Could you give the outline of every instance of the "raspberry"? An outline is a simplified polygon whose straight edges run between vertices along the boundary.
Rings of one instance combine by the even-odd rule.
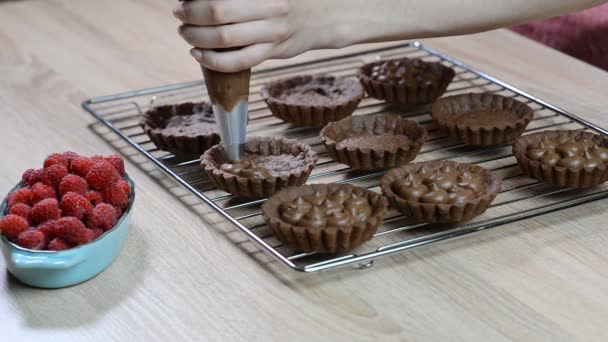
[[[22,186],[31,186],[38,182],[42,182],[44,175],[44,170],[42,169],[34,170],[36,169],[28,169],[23,173],[22,178]]]
[[[119,220],[123,213],[122,209],[118,207],[114,207],[114,208],[116,212],[116,218],[117,222]]]
[[[60,212],[58,203],[56,199],[52,198],[48,198],[41,201],[34,205],[29,216],[34,224],[38,224],[43,223],[50,220],[57,220],[60,216]]]
[[[105,160],[111,163],[114,167],[120,176],[123,176],[125,172],[124,160],[119,156],[117,155],[111,155],[107,157],[106,156]]]
[[[29,226],[28,221],[24,218],[20,216],[8,214],[0,220],[0,232],[4,235],[10,240],[16,239],[21,232],[28,230]]]
[[[94,163],[91,159],[84,157],[78,157],[73,159],[70,165],[70,171],[75,174],[80,176],[85,177],[90,170],[94,164]]]
[[[91,229],[93,232],[93,240],[97,239],[100,236],[104,233],[103,229],[97,228],[93,229]]]
[[[94,190],[92,190],[87,193],[87,198],[93,206],[97,205],[101,203],[105,203],[105,201],[102,193]]]
[[[59,192],[62,197],[69,192],[73,192],[82,195],[86,195],[88,189],[88,185],[86,181],[82,178],[76,175],[66,175],[61,181],[59,185]]]
[[[123,190],[127,195],[130,195],[131,191],[131,188],[129,184],[125,180],[121,179],[122,180],[118,180],[117,182]]]
[[[33,203],[33,194],[31,190],[27,188],[21,188],[9,194],[7,199],[7,203],[9,208],[18,203],[22,203],[27,204],[29,205]]]
[[[58,251],[65,250],[71,248],[69,244],[59,237],[55,238],[49,242],[48,246],[48,250]]]
[[[55,229],[57,236],[62,238],[64,241],[78,245],[86,242],[86,228],[84,224],[78,219],[74,217],[63,217],[55,222]]]
[[[104,191],[104,197],[107,203],[122,208],[126,208],[129,203],[129,198],[127,194],[119,183],[111,183]]]
[[[100,161],[94,165],[86,176],[86,180],[90,187],[97,190],[102,190],[114,180],[116,176],[116,171],[113,166],[109,162],[105,161]]]
[[[37,227],[37,230],[43,233],[47,238],[47,240],[51,240],[56,237],[57,233],[56,230],[55,221],[47,221]]]
[[[74,152],[70,151],[67,151],[62,154],[62,155],[64,158],[68,163],[68,168],[69,170],[72,161],[76,158],[80,157],[80,155]]]
[[[94,164],[102,161],[105,161],[105,158],[103,156],[99,155],[95,155],[90,158],[93,162]]]
[[[30,249],[39,250],[44,249],[47,241],[45,235],[41,232],[37,230],[27,230],[21,233],[20,233],[16,241],[17,245],[26,248]]]
[[[14,205],[9,209],[9,214],[20,216],[29,220],[29,216],[32,208],[28,205],[23,203],[18,203]]]
[[[90,242],[94,240],[99,236],[97,236],[95,231],[91,229],[87,228],[85,228],[85,243],[86,243]]]
[[[106,231],[110,229],[115,225],[116,221],[116,212],[113,206],[103,203],[96,206],[92,211],[88,218],[89,228],[93,229],[100,228]]]
[[[64,177],[68,175],[68,171],[65,165],[54,164],[45,169],[45,174],[43,178],[43,183],[47,185],[54,187],[52,188],[57,188]]]
[[[61,208],[63,216],[70,216],[75,217],[82,220],[85,214],[92,208],[91,204],[88,199],[77,193],[73,192],[69,192],[61,199]]]
[[[68,162],[61,154],[57,153],[53,153],[46,158],[44,162],[44,169],[46,169],[52,166],[53,165],[61,165],[67,168],[68,166]]]
[[[55,190],[51,187],[42,183],[38,183],[34,184],[32,188],[33,200],[33,204],[35,204],[44,199],[51,198],[56,198],[56,194]]]

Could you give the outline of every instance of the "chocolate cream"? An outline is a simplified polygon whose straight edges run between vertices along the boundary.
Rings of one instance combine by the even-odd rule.
[[[434,63],[428,63],[418,59],[401,59],[387,61],[374,65],[371,69],[370,77],[378,82],[389,83],[396,85],[417,84],[421,85],[434,83],[443,75],[441,65]]]
[[[406,200],[424,203],[443,204],[461,204],[470,201],[483,194],[486,189],[485,184],[486,182],[484,174],[476,174],[469,171],[461,171],[449,165],[445,165],[438,170],[432,171],[424,167],[415,173],[410,173],[406,174],[405,178],[395,181],[392,186],[394,191],[400,196]]]
[[[362,222],[366,222],[371,216],[373,212],[373,208],[365,197],[348,192],[343,189],[339,189],[327,195],[319,192],[306,196],[301,196],[280,206],[279,211],[281,219],[293,225],[313,228],[340,227],[350,227]]]
[[[211,101],[214,105],[223,107],[227,112],[231,112],[238,103],[248,100],[249,92],[251,70],[250,69],[232,73],[224,73],[202,67],[204,77],[208,93]]]
[[[531,159],[547,165],[564,167],[573,169],[586,168],[604,167],[608,166],[608,149],[597,145],[593,140],[583,136],[572,137],[565,133],[553,138],[548,136],[544,137],[540,142],[529,145],[527,151],[527,157]]]
[[[220,167],[221,170],[245,178],[270,178],[288,174],[295,169],[303,168],[307,163],[304,152],[294,155],[289,154],[271,155],[260,155],[247,152],[240,161],[232,161],[223,163]]]

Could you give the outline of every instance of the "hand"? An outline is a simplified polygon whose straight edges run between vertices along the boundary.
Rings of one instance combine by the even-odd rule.
[[[190,53],[201,65],[214,70],[226,72],[233,72],[251,68],[267,59],[278,58],[289,58],[311,49],[341,47],[336,42],[336,17],[331,15],[327,2],[334,3],[333,7],[341,1],[314,0],[193,0],[180,2],[172,12],[183,23],[178,30],[181,35],[193,48]],[[242,47],[224,52],[219,49]]]

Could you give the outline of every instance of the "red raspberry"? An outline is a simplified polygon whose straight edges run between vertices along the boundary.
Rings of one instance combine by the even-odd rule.
[[[45,174],[43,178],[43,183],[47,185],[51,186],[56,189],[59,185],[61,181],[64,177],[68,175],[68,171],[65,165],[54,164],[45,169]]]
[[[88,218],[88,227],[92,229],[99,228],[103,229],[105,231],[110,230],[115,225],[116,221],[116,212],[113,206],[103,203],[96,206],[92,211]]]
[[[90,170],[94,164],[94,163],[90,158],[82,157],[78,157],[74,159],[73,159],[70,165],[70,171],[75,174],[80,176],[85,177],[86,175]]]
[[[34,170],[36,169],[28,169],[23,173],[22,178],[22,186],[31,186],[38,182],[42,182],[44,175],[44,170],[42,169]]]
[[[57,251],[65,250],[71,248],[69,244],[59,237],[55,238],[49,242],[48,246],[48,250]]]
[[[53,153],[46,158],[44,162],[44,169],[46,169],[52,166],[53,165],[61,165],[67,168],[68,166],[68,162],[61,154],[57,153]]]
[[[86,243],[90,242],[96,239],[98,236],[94,230],[87,228],[85,228],[85,237]]]
[[[105,200],[102,193],[94,190],[92,190],[87,193],[87,198],[93,206],[97,205],[101,203],[105,203]]]
[[[32,188],[33,200],[33,204],[35,204],[44,199],[49,198],[57,198],[55,190],[51,187],[42,183],[38,183],[34,184]]]
[[[72,161],[76,158],[80,157],[80,155],[74,152],[70,151],[67,151],[62,154],[62,155],[64,158],[68,163],[68,169],[70,168],[71,164]]]
[[[57,236],[61,237],[65,241],[77,245],[81,244],[86,243],[86,228],[82,221],[74,217],[63,217],[55,222],[55,229]]]
[[[41,201],[34,205],[29,216],[34,224],[40,224],[46,222],[50,220],[55,220],[59,218],[61,213],[60,213],[58,201],[53,198],[48,198]]]
[[[129,203],[129,199],[128,195],[124,190],[119,183],[111,183],[104,191],[104,197],[107,203],[122,208],[126,208]]]
[[[37,230],[42,232],[47,238],[47,240],[51,240],[56,237],[57,234],[56,230],[55,221],[47,221],[37,227]]]
[[[119,156],[117,155],[111,155],[107,157],[106,156],[105,160],[111,163],[114,167],[120,176],[123,176],[125,172],[124,160]]]
[[[7,203],[9,208],[18,203],[22,203],[27,204],[29,205],[33,203],[33,194],[31,190],[27,188],[21,188],[9,194],[7,199]]]
[[[95,155],[90,158],[93,162],[94,164],[102,161],[105,161],[105,158],[103,156],[99,155]]]
[[[84,216],[88,211],[92,209],[91,204],[88,199],[79,194],[73,192],[69,192],[61,199],[61,208],[63,216],[70,216],[75,217],[82,220]]]
[[[10,240],[16,239],[21,232],[28,230],[29,226],[28,221],[24,218],[20,216],[8,214],[0,220],[0,232],[4,235]]]
[[[86,195],[88,189],[88,185],[86,181],[82,178],[76,175],[66,175],[61,181],[59,185],[59,192],[62,197],[69,192],[73,192],[82,195]]]
[[[23,203],[18,203],[14,205],[9,209],[9,214],[20,216],[29,220],[29,216],[32,208],[28,205]]]
[[[112,164],[106,161],[100,161],[94,165],[86,176],[86,180],[90,187],[97,190],[103,190],[107,186],[115,179],[116,175],[116,171],[112,165]]]
[[[130,195],[131,191],[131,188],[128,182],[123,179],[121,179],[117,181],[117,182],[123,190],[128,195]]]
[[[104,232],[103,229],[97,228],[95,229],[91,229],[93,232],[93,240],[97,239],[99,236],[103,235]]]
[[[16,241],[17,245],[22,246],[20,247],[37,250],[45,249],[47,241],[45,235],[41,232],[37,230],[27,230],[21,233],[20,233]]]
[[[122,209],[118,207],[114,207],[114,208],[116,212],[116,220],[118,221],[121,217],[123,213]]]

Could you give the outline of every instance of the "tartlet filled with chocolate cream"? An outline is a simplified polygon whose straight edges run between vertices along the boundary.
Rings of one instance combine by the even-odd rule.
[[[145,112],[140,119],[140,125],[151,140],[159,149],[181,155],[191,156],[192,155],[199,155],[220,142],[220,137],[213,112],[211,104],[206,102],[201,102],[195,103],[189,102],[180,104],[164,105],[153,108]]]
[[[459,140],[468,145],[486,145],[511,144],[522,134],[534,115],[534,110],[524,103],[501,95],[481,93],[470,93],[441,98],[433,104],[431,116],[441,133],[455,140]]]
[[[500,191],[502,181],[499,176],[484,168],[475,165],[446,161],[428,161],[430,162],[415,163],[391,170],[381,180],[381,187],[382,191],[392,205],[406,216],[418,222],[435,223],[433,222],[452,223],[469,220],[485,212]]]
[[[431,103],[444,94],[455,75],[455,70],[437,62],[426,62],[420,59],[399,58],[399,59],[380,61],[367,64],[361,67],[358,74],[360,81],[369,95],[375,98],[384,100],[388,102],[406,105],[425,105]]]
[[[318,157],[310,146],[293,140],[282,138],[250,137],[246,144],[244,156],[240,161],[228,161],[222,145],[217,145],[205,152],[201,158],[201,165],[209,175],[214,184],[220,189],[235,195],[250,198],[258,198],[267,197],[279,190],[291,186],[295,186],[304,184],[316,164]]]
[[[404,119],[397,115],[380,114],[368,116],[352,116],[339,121],[328,124],[320,133],[320,138],[332,158],[339,162],[350,166],[354,169],[369,170],[388,169],[406,164],[415,159],[427,137],[427,133],[425,129],[414,121]]]
[[[553,185],[565,188],[587,188],[601,184],[608,180],[608,138],[601,135],[583,131],[569,130],[559,130],[555,131],[545,131],[523,136],[513,145],[513,152],[524,173],[534,179]]]
[[[330,76],[307,76],[297,76],[272,82],[263,87],[261,94],[274,116],[292,124],[303,125],[323,126],[330,122],[339,120],[352,114],[365,95],[363,88],[355,79]]]
[[[377,193],[348,184],[316,184],[284,189],[272,196],[262,207],[263,217],[279,240],[292,249],[303,252],[336,253],[348,251],[359,246],[372,238],[381,223],[388,206],[387,200]]]

